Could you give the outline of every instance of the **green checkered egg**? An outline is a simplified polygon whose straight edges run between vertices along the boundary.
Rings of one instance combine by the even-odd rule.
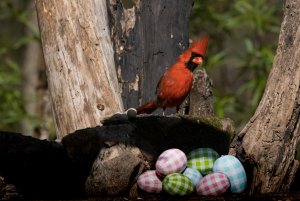
[[[182,196],[187,195],[192,193],[194,188],[192,183],[190,179],[187,177],[181,174],[177,173],[173,173],[173,174],[168,175],[164,178],[163,183],[163,190],[167,192],[168,194],[173,195],[178,195]]]
[[[214,150],[210,148],[199,148],[190,152],[187,157],[187,167],[193,168],[198,170],[202,175],[205,175],[211,172],[212,172],[213,166],[215,161],[219,158],[219,154]]]

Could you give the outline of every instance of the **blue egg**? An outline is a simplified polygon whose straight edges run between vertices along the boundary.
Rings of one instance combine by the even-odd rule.
[[[196,188],[198,184],[199,184],[203,177],[200,172],[196,169],[192,168],[186,168],[183,173],[183,175],[184,175],[190,179],[193,184],[194,188]]]
[[[229,179],[231,187],[230,188],[232,193],[239,193],[243,192],[246,188],[247,184],[247,178],[245,170],[240,161],[235,157],[231,155],[226,155],[217,159],[214,164],[213,168],[213,172],[221,172],[225,174],[226,174]]]

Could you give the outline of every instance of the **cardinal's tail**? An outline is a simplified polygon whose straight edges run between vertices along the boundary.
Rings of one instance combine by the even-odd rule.
[[[149,114],[155,111],[159,106],[160,105],[158,105],[156,100],[151,100],[153,101],[150,101],[147,103],[141,106],[136,109],[137,110],[137,114],[141,114],[144,113]]]

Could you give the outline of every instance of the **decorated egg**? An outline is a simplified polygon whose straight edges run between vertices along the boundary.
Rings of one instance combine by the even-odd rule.
[[[164,176],[174,173],[179,173],[183,171],[186,167],[187,159],[185,153],[178,149],[172,148],[174,149],[169,149],[163,152],[158,158],[156,164],[156,170],[159,175]]]
[[[202,177],[201,173],[197,170],[193,168],[186,168],[183,173],[183,175],[184,175],[190,179],[193,184],[193,185],[195,189],[199,183],[203,177]]]
[[[219,154],[214,150],[210,148],[199,148],[190,152],[187,157],[188,158],[187,165],[188,167],[197,169],[201,174],[205,174],[204,175],[209,173],[212,172],[213,165],[216,159],[219,158]]]
[[[187,177],[181,174],[177,173],[173,173],[173,174],[168,175],[164,178],[163,183],[163,190],[165,190],[168,194],[173,195],[181,195],[181,196],[190,194],[192,193],[194,188],[192,183],[190,179]]]
[[[203,178],[198,185],[196,190],[199,195],[210,196],[216,196],[220,195],[224,193],[229,189],[230,185],[229,179],[228,178],[224,173],[218,172],[213,172],[203,177]]]
[[[240,193],[244,191],[247,185],[247,178],[245,170],[240,161],[235,157],[231,155],[225,155],[216,160],[213,169],[214,172],[221,172],[225,174],[226,174],[229,179],[231,186],[230,188],[232,193]]]
[[[152,193],[158,193],[162,192],[162,183],[160,179],[158,177],[155,170],[149,170],[140,175],[137,181],[137,184],[139,188],[147,192]]]

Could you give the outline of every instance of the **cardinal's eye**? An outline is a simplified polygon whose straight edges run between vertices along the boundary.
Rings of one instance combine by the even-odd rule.
[[[192,62],[198,65],[202,64],[203,60],[202,57],[196,57],[192,59]]]

